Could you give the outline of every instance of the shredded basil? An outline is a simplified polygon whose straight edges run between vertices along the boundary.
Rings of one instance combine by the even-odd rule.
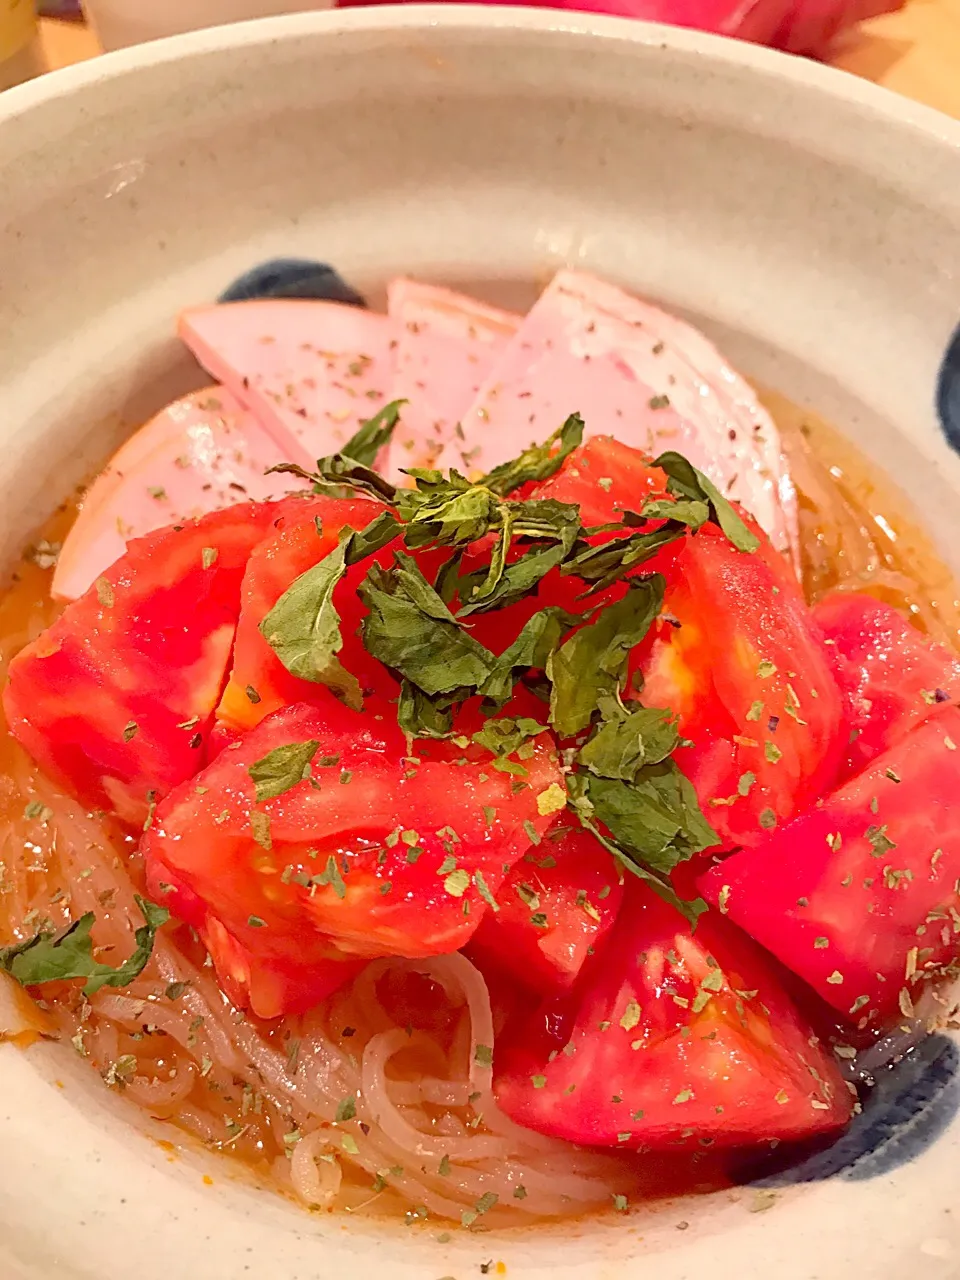
[[[400,404],[383,408],[337,455],[319,460],[314,474],[289,466],[323,492],[335,486],[376,496],[389,506],[360,532],[345,528],[337,548],[294,582],[260,627],[288,671],[327,686],[352,707],[361,706],[360,684],[339,662],[341,622],[332,595],[348,569],[396,542],[390,563],[371,562],[356,590],[368,611],[361,625],[362,644],[401,681],[397,720],[409,740],[453,737],[459,707],[478,696],[488,720],[472,741],[493,753],[492,767],[515,775],[514,788],[522,788],[533,739],[549,726],[565,744],[566,788],[548,802],[549,813],[569,804],[573,815],[627,868],[695,921],[704,904],[681,902],[668,879],[673,867],[718,842],[691,786],[672,757],[681,742],[670,710],[642,706],[627,687],[629,657],[661,612],[665,583],[659,574],[642,575],[641,569],[660,549],[714,522],[740,552],[754,551],[760,542],[710,480],[676,452],[663,453],[655,462],[667,473],[669,498],[653,498],[609,525],[584,529],[578,507],[552,499],[514,497],[520,486],[553,476],[581,440],[585,424],[574,414],[550,437],[474,483],[459,473],[410,468],[413,488],[396,488],[372,469],[397,424]],[[578,615],[550,605],[534,613],[499,656],[473,637],[471,619],[533,597],[546,575],[555,571],[582,579],[592,597],[623,580],[626,592]],[[316,743],[280,748],[251,767],[259,798],[272,798],[307,777]],[[512,698],[519,680],[544,701],[544,721],[499,715]],[[426,548],[448,550],[430,582],[410,553]],[[470,885],[466,871],[444,871],[446,891],[459,898]],[[343,893],[343,880],[333,859],[320,881]],[[477,565],[477,546],[488,538],[489,554]],[[615,535],[597,543],[599,532]]]
[[[85,977],[84,995],[91,996],[105,986],[124,987],[142,972],[152,954],[157,930],[170,919],[168,910],[136,895],[135,901],[146,923],[134,930],[135,950],[128,960],[116,967],[99,963],[94,957],[91,931],[95,921],[95,914],[90,911],[72,923],[62,934],[54,935],[48,930],[41,930],[29,940],[0,949],[0,969],[8,973],[23,986],[41,985],[50,982]]]

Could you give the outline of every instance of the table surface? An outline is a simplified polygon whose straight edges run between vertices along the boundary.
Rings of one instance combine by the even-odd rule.
[[[903,11],[871,21],[847,38],[831,60],[833,64],[960,118],[960,0],[909,0]],[[41,23],[43,45],[48,67],[58,68],[93,56],[99,51],[93,35],[81,24],[45,18]]]

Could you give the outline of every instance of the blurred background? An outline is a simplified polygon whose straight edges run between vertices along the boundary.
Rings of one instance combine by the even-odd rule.
[[[960,117],[960,0],[554,0],[550,7],[618,14],[630,18],[647,18],[764,44],[822,60]],[[337,0],[81,0],[36,0],[0,0],[0,89],[54,69],[93,57],[98,53],[189,30],[258,17],[334,7]],[[377,3],[381,0],[338,0],[342,4]]]

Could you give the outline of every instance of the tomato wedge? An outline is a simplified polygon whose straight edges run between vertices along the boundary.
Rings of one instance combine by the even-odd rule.
[[[315,1006],[358,974],[367,961],[343,958],[334,947],[314,949],[309,968],[294,969],[287,965],[283,956],[265,955],[257,949],[243,945],[213,914],[206,914],[196,929],[214,964],[220,985],[234,1005],[269,1020],[287,1013],[302,1013]]]
[[[152,802],[204,765],[212,714],[218,700],[233,643],[240,602],[240,583],[249,555],[275,519],[298,506],[301,500],[293,498],[277,503],[244,504],[166,528],[130,542],[127,552],[79,599],[68,606],[58,620],[12,661],[3,700],[11,731],[47,773],[91,806],[113,811],[128,822],[142,824]]]
[[[839,1013],[863,1027],[877,1027],[913,1012],[926,985],[957,973],[956,940],[960,919],[960,711],[951,707],[914,729],[858,775],[758,847],[732,856],[700,879],[700,892],[808,983]]]
[[[820,631],[787,567],[770,563],[769,554],[738,552],[717,527],[707,525],[685,542],[669,584],[662,617],[632,659],[644,678],[642,698],[649,705],[662,705],[678,712],[681,732],[694,746],[678,750],[676,760],[695,786],[707,816],[727,848],[761,844],[768,830],[792,817],[834,781],[848,735],[842,699],[827,658]]]
[[[851,734],[844,774],[855,773],[906,734],[912,727],[960,698],[960,657],[922,635],[896,609],[866,594],[837,592],[827,597],[814,608],[814,617],[825,635],[837,678],[847,700]]]
[[[409,760],[396,723],[334,705],[330,709],[298,704],[275,713],[222,753],[198,777],[178,788],[160,807],[142,845],[150,890],[162,903],[171,892],[178,911],[209,937],[220,929],[241,948],[250,971],[262,965],[287,976],[287,993],[300,989],[299,1008],[314,1002],[313,966],[336,957],[423,956],[456,951],[472,936],[509,870],[553,820],[538,813],[537,797],[562,778],[554,749],[545,734],[535,739],[522,781],[492,768],[489,752],[471,746],[463,763]],[[254,1006],[262,1016],[274,1016],[295,1006]]]
[[[666,475],[660,468],[654,467],[646,454],[609,436],[594,436],[572,452],[558,473],[536,488],[533,497],[579,505],[582,523],[588,527],[621,520],[624,511],[638,512],[646,500],[666,497]]]
[[[307,701],[323,707],[335,703],[335,697],[325,685],[297,678],[286,669],[259,629],[264,618],[296,579],[337,548],[340,532],[347,527],[360,531],[385,509],[381,504],[363,499],[341,499],[320,496],[308,498],[277,523],[275,534],[263,540],[250,556],[242,584],[240,613],[231,671],[217,710],[218,725],[232,734],[249,729],[283,705]],[[397,685],[381,665],[366,652],[356,634],[363,612],[356,587],[370,569],[371,559],[350,568],[334,590],[333,601],[341,617],[343,645],[339,658],[365,689],[383,688],[388,696],[396,696]],[[386,563],[391,553],[385,550],[375,558]]]
[[[501,1107],[513,1120],[535,1130],[578,1143],[648,1150],[745,1145],[806,1138],[838,1129],[850,1118],[853,1100],[834,1064],[800,1017],[763,954],[735,929],[716,917],[703,917],[694,936],[679,915],[642,886],[631,885],[610,943],[585,971],[582,980],[569,996],[546,1004],[508,1027],[496,1046],[494,1087]]]
[[[612,858],[593,835],[562,820],[551,829],[541,844],[524,855],[504,882],[497,896],[499,910],[487,912],[471,946],[481,964],[489,963],[528,986],[547,993],[571,987],[588,957],[594,953],[612,928],[623,897],[622,876]]]

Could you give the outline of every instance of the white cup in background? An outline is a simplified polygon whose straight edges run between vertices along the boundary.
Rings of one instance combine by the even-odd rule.
[[[83,8],[101,43],[107,51],[183,32],[226,23],[274,15],[333,8],[336,0],[83,0]]]

